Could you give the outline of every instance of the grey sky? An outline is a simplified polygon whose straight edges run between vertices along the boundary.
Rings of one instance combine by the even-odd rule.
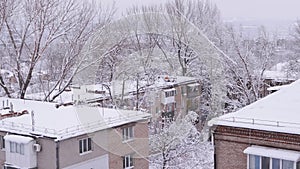
[[[218,6],[220,9],[224,18],[234,18],[232,17],[240,18],[261,19],[266,20],[264,19],[281,20],[296,20],[298,17],[300,20],[300,0],[213,0]]]
[[[300,0],[212,0],[212,2],[216,3],[218,7],[221,11],[221,15],[226,19],[231,18],[249,19],[270,20],[293,20],[300,19]],[[168,0],[115,0],[117,6],[119,10],[123,10],[133,5],[150,4],[157,4],[162,3]],[[114,0],[100,0],[106,3],[111,2]]]

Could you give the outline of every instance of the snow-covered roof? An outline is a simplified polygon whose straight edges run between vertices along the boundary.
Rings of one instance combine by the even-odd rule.
[[[255,129],[269,131],[281,132],[285,133],[298,134],[300,133],[300,80],[297,81],[278,91],[265,97],[260,100],[245,107],[236,112],[227,114],[213,119],[209,122],[209,125],[220,125],[236,127]]]
[[[281,85],[279,86],[275,86],[267,88],[268,91],[277,91],[282,89],[287,86],[289,85]]]
[[[265,79],[270,79],[278,81],[293,81],[297,79],[297,74],[292,72],[288,70],[288,67],[290,63],[290,61],[286,62],[284,62],[278,63],[272,67],[268,70],[264,71],[264,73],[263,75]]]
[[[165,92],[169,92],[177,90],[174,88],[170,88],[172,89],[168,89],[162,90]]]
[[[28,137],[17,135],[7,135],[3,137],[5,138],[4,139],[8,141],[12,141],[13,142],[26,144],[34,140],[32,139],[34,138]]]
[[[296,76],[294,75],[290,75],[286,72],[280,71],[274,71],[268,70],[264,72],[264,78],[266,79],[270,79],[278,81],[288,81],[286,80],[290,81],[290,80],[292,81],[296,79]]]
[[[148,119],[151,116],[147,113],[139,111],[121,110],[87,106],[88,105],[66,106],[61,106],[57,109],[55,103],[42,102],[26,100],[14,99],[0,98],[0,114],[7,114],[10,109],[3,108],[2,106],[7,107],[7,105],[13,105],[13,111],[16,112],[28,111],[30,113],[19,116],[2,119],[0,122],[0,130],[3,131],[25,134],[35,134],[57,138],[58,140],[76,136],[79,135],[97,131],[137,121]]]
[[[136,88],[137,82],[130,80],[124,81],[116,80],[108,84],[101,84],[85,85],[71,88],[71,91],[65,91],[58,97],[54,101],[58,103],[65,103],[72,102],[75,100],[80,100],[91,101],[96,100],[100,98],[104,99],[106,98],[110,98],[110,93],[115,96],[120,96],[124,86],[124,92],[123,90],[125,96],[131,93],[136,92]],[[160,75],[157,79],[154,84],[147,85],[147,81],[143,80],[139,80],[139,88],[156,89],[161,89],[173,87],[175,85],[187,84],[192,85],[199,85],[197,78],[184,76],[173,76],[175,77],[167,76],[170,80],[169,82],[164,80],[166,76]],[[32,94],[26,94],[27,99],[39,100],[43,100],[45,96],[45,93],[34,93]],[[106,88],[109,87],[109,91],[108,88]]]

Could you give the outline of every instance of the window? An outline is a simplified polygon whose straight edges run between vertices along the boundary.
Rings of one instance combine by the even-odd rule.
[[[293,161],[283,160],[282,161],[282,169],[294,169],[294,162]]]
[[[299,161],[296,166],[297,168],[294,167],[295,162],[293,161],[286,160],[273,158],[260,156],[250,154],[249,156],[249,160],[248,165],[249,165],[249,169],[300,169],[300,166]]]
[[[10,144],[10,152],[13,153],[17,153],[23,155],[24,155],[24,144],[23,143],[9,142]]]
[[[92,142],[91,138],[87,138],[79,140],[79,152],[80,154],[92,151]]]
[[[133,139],[133,128],[131,125],[130,127],[124,128],[122,129],[123,141],[129,140]]]
[[[296,169],[300,169],[300,162],[298,160],[297,164]]]
[[[132,169],[134,167],[133,164],[133,159],[132,155],[128,155],[124,157],[123,158],[123,168],[126,169]]]
[[[19,144],[20,146],[20,154],[23,155],[24,155],[24,144]]]
[[[20,144],[16,144],[15,148],[16,146],[16,151],[14,152],[19,153],[20,153]]]
[[[171,90],[173,91],[166,91],[165,93],[165,97],[171,97],[176,95],[176,90]]]
[[[249,155],[249,169],[260,169],[260,156],[253,155]]]
[[[0,136],[0,140],[1,144],[0,142],[1,148],[1,149],[5,149],[5,141],[4,136]]]
[[[280,169],[280,159],[277,159],[273,158],[272,161],[272,169]]]
[[[260,158],[262,159],[262,169],[270,169],[270,158],[268,157],[264,157]]]
[[[248,155],[248,165],[247,169],[300,169],[299,158],[300,152],[291,150],[282,149],[252,145],[244,150],[243,152]]]
[[[172,112],[173,110],[173,104],[168,104],[167,107],[167,112]]]
[[[15,153],[16,151],[16,149],[15,142],[10,142],[10,151],[11,153]]]

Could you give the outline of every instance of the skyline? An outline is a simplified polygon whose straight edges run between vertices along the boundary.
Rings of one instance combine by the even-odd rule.
[[[220,11],[221,15],[224,20],[238,19],[259,20],[284,20],[295,21],[300,18],[300,13],[298,9],[300,5],[300,0],[262,0],[211,0],[211,2],[216,4]],[[128,8],[134,5],[144,5],[159,4],[164,3],[170,0],[113,0],[115,1],[109,0],[98,0],[104,4],[112,4],[112,2],[115,2],[118,9],[118,13],[122,13]]]
[[[295,21],[300,18],[300,14],[299,10],[300,2],[299,0],[275,0],[277,1],[271,0],[228,0],[213,0],[221,11],[221,14],[224,19],[233,18],[245,19],[258,20],[293,20]]]

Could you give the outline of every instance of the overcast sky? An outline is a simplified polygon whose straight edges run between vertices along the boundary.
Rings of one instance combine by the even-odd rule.
[[[262,19],[283,20],[287,19],[288,20],[296,20],[298,17],[300,20],[300,0],[213,0],[217,5],[221,11],[223,17],[226,18],[232,18],[234,17],[239,18]]]
[[[221,12],[222,17],[226,19],[235,18],[243,19],[266,20],[293,20],[300,19],[300,0],[212,0],[212,2],[216,3]],[[168,1],[168,0],[115,0],[117,6],[120,11],[125,9],[133,5],[150,4],[157,4]],[[106,2],[112,2],[113,0],[100,0]]]

